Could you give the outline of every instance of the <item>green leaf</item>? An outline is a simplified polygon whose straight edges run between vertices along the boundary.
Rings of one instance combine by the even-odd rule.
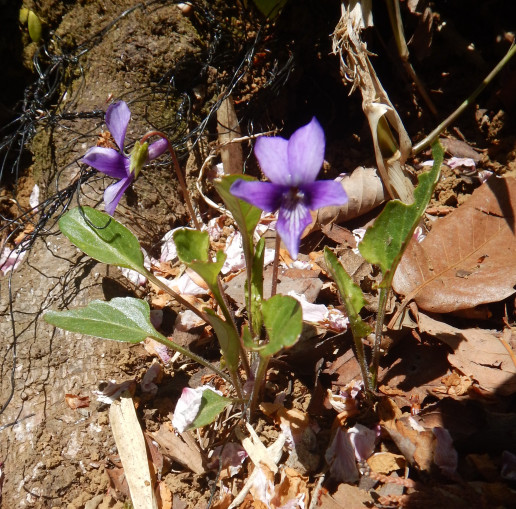
[[[242,328],[242,342],[245,348],[249,350],[255,350],[257,346],[255,342],[254,342],[249,328],[247,325],[243,325]]]
[[[226,207],[231,213],[236,222],[243,239],[243,246],[247,263],[252,263],[250,255],[253,251],[253,233],[260,219],[262,210],[248,203],[233,196],[230,191],[230,187],[236,180],[241,179],[247,181],[254,181],[257,179],[243,175],[229,175],[215,182],[215,188],[222,199]]]
[[[444,154],[442,147],[437,141],[432,148],[434,163],[431,171],[418,176],[418,185],[414,192],[414,203],[408,205],[398,200],[393,200],[388,203],[371,228],[368,229],[362,241],[359,245],[359,249],[362,255],[368,262],[379,266],[384,277],[380,286],[386,288],[390,287],[395,270],[408,243],[431,198],[440,174],[440,169]]]
[[[275,19],[279,14],[281,10],[287,2],[289,0],[254,0],[254,2],[262,14],[263,14],[270,19]]]
[[[226,260],[226,254],[220,250],[216,254],[216,261],[213,262],[193,261],[187,264],[194,271],[201,276],[208,285],[210,289],[216,296],[219,294],[218,283],[218,276]]]
[[[29,35],[32,41],[38,43],[41,38],[42,28],[42,24],[38,16],[31,10],[29,10],[28,15],[28,27]]]
[[[202,394],[200,409],[196,417],[188,429],[194,429],[202,427],[212,423],[225,408],[233,402],[233,400],[222,396],[211,390],[207,389]]]
[[[262,308],[264,324],[268,334],[269,342],[259,352],[260,356],[265,357],[272,356],[283,348],[291,346],[297,341],[302,331],[302,310],[298,301],[292,297],[281,295],[276,295],[263,302]]]
[[[110,216],[100,211],[84,206],[82,211],[87,220],[95,226],[90,226],[81,213],[81,208],[72,209],[59,220],[59,225],[62,232],[71,242],[88,255],[101,262],[132,269],[146,275],[146,270],[143,265],[144,259],[138,240],[127,228],[119,223]]]
[[[21,25],[23,25],[27,24],[29,12],[29,9],[24,7],[21,7],[19,13],[19,21]]]
[[[223,266],[226,259],[226,254],[222,251],[218,251],[216,255],[216,261],[213,262],[209,260],[209,237],[207,233],[189,229],[182,229],[176,231],[173,236],[176,247],[180,260],[202,277],[215,297],[219,305],[223,308],[225,315],[228,313],[224,300],[218,285],[218,276]]]
[[[335,281],[346,309],[354,337],[362,338],[367,336],[371,332],[371,328],[362,319],[359,314],[360,311],[367,303],[359,286],[355,284],[351,278],[344,269],[333,252],[326,246],[324,252],[325,261],[328,269],[332,277]]]
[[[182,262],[188,265],[195,260],[203,262],[209,262],[209,236],[207,232],[202,232],[195,230],[183,228],[174,232],[173,239],[177,250],[178,256]]]
[[[205,311],[209,317],[210,324],[213,328],[224,356],[225,361],[229,371],[235,373],[238,367],[239,351],[239,339],[236,331],[233,325],[220,318],[213,310],[206,308]]]
[[[115,298],[108,302],[97,300],[90,302],[87,307],[64,311],[49,311],[43,316],[46,322],[60,328],[74,332],[94,336],[105,339],[134,343],[139,343],[149,336],[167,342],[166,338],[154,329],[150,321],[150,309],[148,303],[139,299],[127,297],[128,298]]]

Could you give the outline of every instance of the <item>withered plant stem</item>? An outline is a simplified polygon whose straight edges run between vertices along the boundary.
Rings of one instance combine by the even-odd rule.
[[[420,152],[431,145],[438,137],[442,131],[455,121],[464,111],[467,107],[471,105],[476,98],[493,79],[513,56],[516,52],[516,44],[513,43],[506,54],[492,71],[488,75],[468,98],[450,115],[433,130],[433,131],[417,144],[413,146],[412,153],[414,155]]]
[[[168,150],[171,156],[173,165],[185,200],[186,205],[193,222],[196,229],[200,231],[201,227],[194,210],[190,199],[190,195],[178,161],[174,150],[167,136],[163,133],[159,131],[151,131],[144,136],[141,141],[144,142],[149,138],[153,136],[158,136],[166,140],[168,146]]]

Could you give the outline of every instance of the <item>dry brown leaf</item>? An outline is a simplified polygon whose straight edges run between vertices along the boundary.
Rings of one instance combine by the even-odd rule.
[[[461,140],[452,138],[440,138],[439,140],[441,144],[447,153],[454,157],[469,158],[473,159],[477,163],[481,161],[482,156],[476,151],[467,143]]]
[[[515,230],[516,178],[492,178],[474,192],[470,199],[450,215],[436,222],[428,236],[420,243],[412,239],[394,276],[393,287],[396,292],[416,301],[420,309],[435,312],[451,312],[505,299],[515,292],[516,278],[516,241]]]
[[[217,124],[218,140],[221,145],[221,157],[225,174],[238,174],[242,173],[243,167],[243,154],[241,145],[237,142],[231,143],[235,138],[241,138],[241,132],[234,106],[233,97],[229,96],[222,101],[217,113]]]
[[[455,370],[454,372],[440,379],[444,386],[440,386],[433,389],[433,392],[437,394],[446,394],[453,397],[458,397],[463,396],[468,394],[474,382],[472,378],[468,376],[459,374]]]
[[[387,197],[381,180],[377,173],[376,169],[370,168],[358,167],[350,174],[343,177],[340,183],[348,196],[348,200],[344,205],[340,206],[326,207],[318,210],[312,217],[312,224],[309,228],[309,232],[321,229],[322,227],[331,223],[342,223],[365,214],[378,206],[385,201]]]
[[[165,423],[160,426],[159,431],[151,433],[152,438],[158,443],[163,450],[164,454],[174,460],[186,467],[196,474],[203,474],[205,470],[203,463],[203,457],[199,449],[194,440],[190,437],[189,432],[182,433],[181,436],[176,435],[168,423]]]
[[[89,406],[90,400],[88,396],[80,396],[72,394],[65,394],[65,401],[68,406],[73,410],[80,408],[84,408]]]
[[[125,474],[124,469],[117,467],[107,468],[106,467],[105,471],[108,477],[110,486],[109,494],[116,500],[121,500],[126,499],[130,497],[130,493],[129,488]]]
[[[349,509],[365,509],[372,506],[374,504],[373,499],[369,493],[351,484],[341,483],[336,492],[330,495],[330,492],[324,491],[317,502],[316,508],[321,509],[340,509],[344,508]]]
[[[373,472],[384,474],[389,474],[392,472],[405,467],[406,463],[405,457],[401,455],[388,452],[380,452],[373,454],[370,458],[366,459],[369,466]]]
[[[290,273],[295,275],[292,277],[287,276],[287,271],[280,269],[278,276],[277,294],[287,295],[291,291],[305,296],[308,302],[313,303],[317,298],[322,287],[322,281],[318,276],[320,271],[303,271],[300,279],[298,270]],[[244,271],[228,282],[225,291],[228,296],[240,307],[245,305],[245,285],[247,276]],[[266,299],[270,297],[272,274],[272,267],[267,267],[264,272],[264,293],[263,297]]]
[[[275,495],[271,502],[275,506],[280,508],[283,507],[294,506],[293,501],[298,501],[300,507],[302,502],[305,508],[308,504],[309,494],[308,492],[307,483],[308,478],[303,476],[293,468],[285,467],[281,473],[280,483],[275,488]]]
[[[380,422],[382,426],[388,433],[400,451],[408,461],[419,469],[429,471],[433,461],[436,442],[434,435],[431,431],[414,429],[414,422],[409,414],[403,414],[392,399],[386,397],[381,399],[379,406],[379,410]]]
[[[509,395],[516,392],[516,367],[510,354],[500,339],[492,333],[479,329],[459,329],[442,322],[433,319],[420,312],[419,319],[419,330],[439,339],[454,350],[447,356],[450,364],[466,375],[476,380],[480,386],[487,390],[494,391],[502,395]]]

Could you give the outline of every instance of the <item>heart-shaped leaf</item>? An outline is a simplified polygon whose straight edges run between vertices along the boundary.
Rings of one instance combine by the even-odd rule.
[[[218,276],[223,266],[227,256],[222,251],[218,251],[216,255],[216,261],[209,261],[209,237],[207,233],[188,229],[181,229],[174,232],[173,237],[180,260],[202,277],[214,294],[219,295],[218,284]]]
[[[85,206],[73,209],[66,213],[59,221],[59,225],[62,232],[71,242],[88,255],[101,262],[135,270],[140,273],[146,275],[146,270],[143,265],[144,259],[138,240],[127,228],[106,214],[90,207]]]
[[[183,228],[174,232],[173,239],[177,250],[178,256],[183,263],[189,264],[194,261],[209,262],[209,236],[207,232]]]
[[[262,308],[264,324],[268,334],[269,342],[259,352],[260,356],[265,357],[269,357],[280,351],[282,348],[292,346],[297,341],[302,331],[302,310],[298,301],[292,297],[281,295],[276,295],[262,303]]]
[[[222,396],[211,390],[208,389],[203,392],[199,411],[195,419],[189,427],[189,429],[193,429],[202,427],[212,423],[225,408],[233,402],[233,400]]]

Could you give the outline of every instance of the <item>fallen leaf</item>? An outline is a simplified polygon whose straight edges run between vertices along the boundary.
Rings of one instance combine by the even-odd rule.
[[[236,433],[249,457],[256,467],[264,466],[269,471],[273,474],[277,473],[278,469],[275,460],[271,457],[270,453],[258,436],[255,431],[249,423],[246,423],[246,428],[250,435],[250,438],[246,437],[241,431],[237,429]]]
[[[401,455],[388,452],[380,452],[373,454],[370,458],[366,459],[369,466],[373,472],[384,474],[389,474],[392,472],[405,467],[406,463],[405,457]]]
[[[209,463],[207,467],[218,472],[219,479],[226,479],[235,476],[240,470],[248,455],[242,446],[235,442],[229,442],[214,449]]]
[[[476,162],[480,162],[481,158],[481,154],[475,151],[470,145],[465,142],[461,140],[450,138],[440,138],[440,143],[445,149],[447,153],[455,157],[466,158],[471,158]]]
[[[421,243],[411,241],[394,276],[393,287],[396,292],[416,301],[420,309],[435,312],[449,312],[471,308],[483,304],[502,300],[513,294],[516,283],[516,228],[514,210],[516,206],[516,178],[492,178],[476,190],[468,201],[446,217],[435,222],[431,231]]]
[[[152,438],[158,443],[163,450],[162,453],[186,467],[193,472],[197,474],[203,474],[205,471],[204,464],[204,459],[197,445],[188,432],[182,433],[180,436],[175,434],[171,427],[168,423],[164,423],[160,427],[157,432],[151,433]]]
[[[133,401],[127,391],[120,400],[112,403],[109,412],[110,424],[123,467],[134,507],[143,507],[151,509],[158,509],[150,472],[145,441],[136,413]]]
[[[446,394],[452,396],[462,396],[468,394],[470,389],[473,384],[473,380],[470,376],[462,375],[454,371],[454,372],[446,376],[441,379],[443,386],[437,387],[433,389],[433,392],[439,394]]]
[[[267,415],[273,417],[280,428],[287,438],[289,456],[285,463],[286,467],[293,467],[302,475],[316,470],[320,462],[320,456],[316,454],[317,448],[317,441],[315,433],[310,425],[310,419],[307,413],[295,408],[291,409],[286,409],[282,404],[262,402],[259,408]]]
[[[419,331],[424,332],[438,339],[451,347],[453,351],[447,355],[451,365],[465,375],[474,378],[482,388],[491,391],[495,391],[501,395],[509,395],[516,392],[516,367],[510,354],[500,339],[492,333],[479,329],[459,329],[419,313]]]
[[[304,295],[309,303],[313,303],[316,299],[322,287],[322,281],[318,276],[318,272],[314,271],[312,277],[294,278],[287,277],[281,269],[278,276],[279,282],[277,288],[277,294],[288,295],[290,291],[294,291],[295,293]],[[245,283],[247,277],[245,273],[241,273],[227,283],[226,294],[240,307],[244,306],[245,302]],[[272,268],[268,267],[264,272],[264,299],[268,299],[270,296],[272,273]]]
[[[427,430],[421,426],[418,426],[415,420],[408,414],[403,414],[391,398],[385,397],[380,400],[378,409],[381,425],[388,433],[400,451],[410,464],[414,465],[421,470],[429,471],[431,467],[435,449],[436,440],[432,431]]]
[[[164,465],[165,464],[163,456],[159,450],[158,444],[151,437],[148,433],[145,433],[144,436],[148,452],[150,456],[150,464],[153,470],[152,471],[153,479],[161,480],[161,476],[163,471]]]
[[[340,206],[325,207],[312,214],[312,224],[309,228],[309,232],[315,231],[333,223],[342,223],[365,214],[369,212],[384,202],[387,197],[381,180],[375,168],[366,168],[359,166],[351,174],[342,176],[336,179],[340,182],[348,197],[348,201],[344,205]]]
[[[283,508],[284,507],[307,507],[309,495],[307,485],[308,478],[303,476],[293,468],[285,467],[281,472],[281,478],[279,484],[275,486],[275,493],[273,498],[271,501],[273,507]]]
[[[340,509],[344,508],[349,509],[365,509],[373,506],[374,502],[370,494],[354,485],[344,483],[339,485],[337,491],[331,495],[326,491],[320,496],[315,507],[322,509]]]
[[[116,500],[121,500],[126,499],[130,497],[130,493],[125,473],[123,468],[115,467],[113,468],[106,468],[105,471],[107,473],[110,485],[110,495]]]
[[[73,410],[80,408],[85,408],[89,406],[90,400],[88,396],[80,396],[72,394],[65,394],[65,401],[68,406]]]
[[[331,376],[337,375],[337,379],[332,381],[335,386],[345,386],[355,379],[360,378],[361,374],[360,367],[352,348],[350,348],[344,352],[322,372]]]

